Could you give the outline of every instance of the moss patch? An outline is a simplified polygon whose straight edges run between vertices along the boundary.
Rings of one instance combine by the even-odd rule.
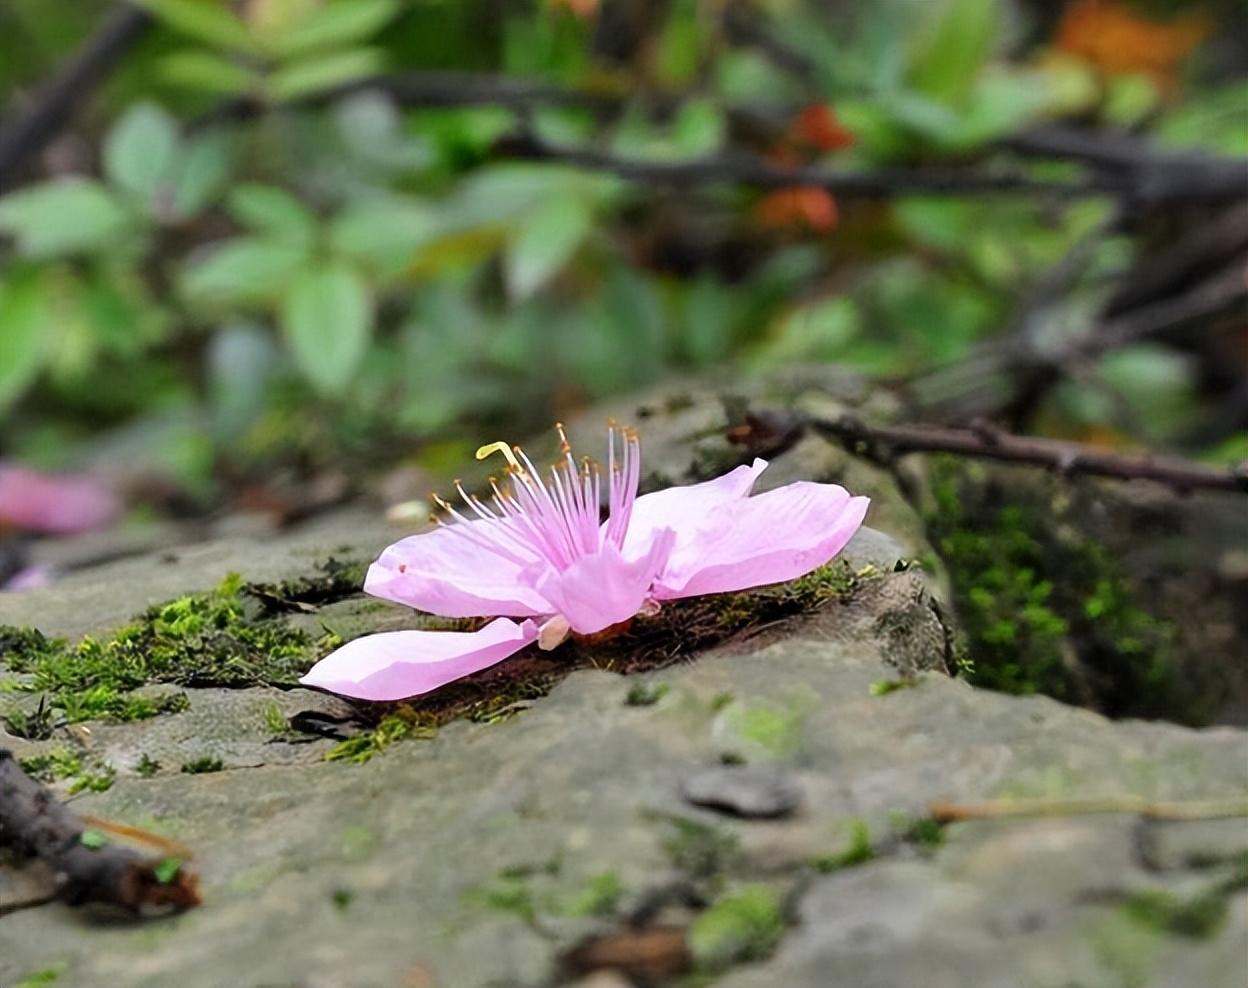
[[[984,470],[937,458],[933,471],[935,508],[929,518],[930,533],[948,565],[971,661],[959,664],[974,685],[1016,694],[1041,693],[1117,716],[1162,717],[1188,723],[1207,721],[1209,705],[1186,686],[1175,657],[1175,627],[1140,608],[1122,565],[1104,544],[1080,535],[1038,484],[1036,493],[1024,495],[988,481]]]
[[[266,617],[239,576],[231,575],[211,591],[183,596],[149,609],[109,638],[88,637],[73,646],[60,639],[49,639],[33,629],[0,628],[0,648],[9,671],[29,674],[30,680],[16,685],[18,689],[43,692],[69,723],[95,718],[128,721],[185,709],[189,702],[182,693],[155,699],[134,693],[148,683],[171,683],[192,687],[240,687],[268,683],[290,683],[315,661],[316,645],[307,633]]]
[[[763,959],[769,955],[783,934],[785,927],[783,911],[776,893],[766,884],[748,884],[722,896],[696,917],[688,932],[689,947],[699,969],[708,972],[721,971],[734,964]]]
[[[45,754],[19,759],[20,767],[32,778],[45,783],[70,780],[69,790],[71,795],[86,791],[103,792],[112,787],[116,770],[106,763],[85,757],[66,748],[57,748]]]

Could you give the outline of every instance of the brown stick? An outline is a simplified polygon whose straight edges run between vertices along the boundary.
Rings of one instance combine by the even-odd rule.
[[[199,904],[196,875],[179,865],[171,876],[158,874],[159,863],[131,848],[110,842],[54,797],[51,791],[26,775],[10,751],[0,748],[0,844],[22,856],[36,858],[48,866],[55,876],[55,896],[72,905],[94,902],[112,904],[137,914],[146,908],[185,909]]]
[[[804,424],[825,435],[832,436],[849,446],[860,447],[875,453],[941,452],[1046,467],[1064,476],[1087,474],[1122,480],[1149,480],[1167,485],[1179,491],[1210,490],[1248,494],[1248,461],[1226,470],[1175,458],[1148,455],[1136,457],[1100,451],[1076,442],[1014,435],[986,426],[969,430],[922,425],[870,426],[849,415],[835,419],[807,419]],[[771,435],[778,431],[775,415],[749,413],[750,425]]]
[[[941,823],[975,819],[1026,816],[1061,816],[1121,813],[1139,815],[1150,819],[1176,821],[1248,817],[1248,797],[1237,799],[1164,802],[1154,802],[1131,796],[1110,796],[1084,799],[1012,799],[963,804],[941,801],[930,804],[929,811],[931,817]]]
[[[90,94],[93,84],[105,76],[119,59],[148,29],[152,21],[150,13],[129,3],[122,3],[113,11],[99,28],[34,96],[28,111],[0,133],[0,191],[6,189],[23,163],[43,148],[66,124],[79,104]]]

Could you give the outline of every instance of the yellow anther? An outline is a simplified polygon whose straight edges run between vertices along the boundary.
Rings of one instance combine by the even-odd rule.
[[[523,468],[512,448],[507,443],[500,441],[480,447],[475,454],[477,460],[483,460],[497,452],[501,453],[516,472],[524,473]]]

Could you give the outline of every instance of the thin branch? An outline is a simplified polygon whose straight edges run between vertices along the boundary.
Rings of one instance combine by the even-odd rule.
[[[163,874],[158,862],[130,848],[109,841],[90,826],[102,822],[76,815],[46,788],[25,774],[10,751],[0,748],[0,846],[42,862],[54,873],[54,895],[72,905],[90,902],[108,903],[136,913],[148,908],[186,909],[199,904],[196,876],[178,863],[168,875]]]
[[[1165,802],[1155,802],[1132,796],[1108,796],[1088,799],[1027,799],[993,800],[977,803],[961,804],[941,801],[930,804],[929,812],[933,819],[942,823],[986,818],[1067,816],[1094,814],[1130,814],[1161,821],[1185,821],[1248,817],[1248,798]]]
[[[919,169],[882,169],[870,171],[835,171],[815,166],[782,167],[751,156],[719,156],[679,162],[648,161],[585,148],[562,147],[546,144],[526,134],[501,140],[494,149],[504,157],[555,162],[608,173],[633,182],[683,188],[718,183],[730,183],[765,188],[812,186],[824,188],[843,198],[880,199],[909,194],[960,196],[971,195],[1049,195],[1061,198],[1112,195],[1122,191],[1117,180],[1097,176],[1074,182],[1035,179],[1016,173],[927,168]]]
[[[1063,476],[1092,475],[1121,480],[1149,480],[1169,486],[1179,491],[1210,490],[1248,494],[1248,460],[1230,469],[1221,469],[1172,457],[1130,456],[1106,452],[1072,441],[1013,435],[988,427],[959,429],[922,425],[869,426],[850,415],[834,419],[808,419],[805,424],[822,434],[831,436],[852,447],[860,447],[880,455],[897,455],[913,452],[946,452],[964,456],[1033,465],[1048,468]]]
[[[1148,141],[1133,135],[1052,125],[1032,129],[1002,142],[1005,147],[1027,156],[1083,162],[1105,173],[1117,173],[1133,191],[1133,198],[1140,202],[1187,200],[1240,201],[1248,187],[1248,160],[1218,156],[1199,151],[1171,151],[1159,149]]]
[[[148,12],[129,3],[121,3],[103,23],[35,94],[28,109],[11,125],[0,131],[0,192],[12,184],[15,176],[26,161],[45,147],[68,122],[79,104],[89,95],[92,89],[147,30],[153,21]]]

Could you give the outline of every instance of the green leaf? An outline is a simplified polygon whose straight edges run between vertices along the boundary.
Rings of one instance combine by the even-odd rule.
[[[281,323],[297,366],[315,389],[330,395],[341,394],[356,373],[367,349],[372,329],[371,303],[366,286],[352,268],[340,264],[305,270],[296,278],[282,304]]]
[[[0,231],[12,234],[16,239],[18,252],[29,257],[54,257],[90,250],[109,244],[127,222],[127,214],[104,186],[95,180],[76,178],[63,178],[27,187],[0,199]]]
[[[79,836],[79,842],[85,847],[89,849],[96,850],[103,848],[109,843],[109,839],[107,835],[98,829],[89,828],[82,831]]]
[[[334,53],[311,55],[293,62],[272,73],[267,80],[267,92],[274,101],[291,101],[380,73],[385,66],[385,54],[381,48],[354,48]]]
[[[688,101],[681,107],[672,126],[671,141],[675,152],[683,157],[695,158],[709,155],[719,150],[723,145],[726,129],[724,114],[716,104],[710,100],[694,98]]]
[[[225,186],[234,158],[234,143],[226,133],[218,131],[203,133],[189,141],[184,152],[174,183],[171,209],[175,216],[183,219],[194,215],[209,205]]]
[[[401,267],[409,261],[412,252],[430,241],[438,232],[439,227],[433,209],[419,201],[391,195],[351,202],[330,224],[329,241],[334,251],[390,267]]]
[[[525,219],[507,245],[505,261],[508,287],[513,297],[522,298],[532,294],[564,266],[592,228],[593,216],[586,203],[574,197],[559,196],[549,199]]]
[[[0,411],[23,393],[40,369],[46,332],[50,328],[51,314],[46,291],[34,271],[24,271],[13,275],[5,282],[0,283]]]
[[[167,112],[155,104],[145,102],[133,105],[109,131],[103,141],[102,153],[104,173],[114,184],[147,203],[168,179],[179,150],[179,137],[175,122]]]
[[[301,202],[288,192],[278,187],[255,184],[245,184],[232,189],[228,199],[228,210],[239,222],[272,240],[307,247],[311,245],[315,237],[318,220]]]
[[[214,46],[253,52],[256,46],[246,23],[230,11],[226,0],[140,0],[141,4],[149,9],[161,20],[174,29]]]
[[[980,70],[992,53],[998,38],[1002,5],[996,0],[942,0],[919,36],[919,42],[911,57],[909,77],[915,88],[930,97],[949,104],[957,104],[967,96]]]
[[[217,245],[205,258],[192,262],[182,273],[182,289],[189,299],[196,301],[229,303],[262,301],[280,296],[296,271],[306,261],[307,253],[302,247],[285,243],[275,243],[249,237],[240,237]]]
[[[166,857],[159,860],[153,868],[153,875],[160,884],[169,884],[177,878],[183,866],[183,861],[176,857]]]
[[[157,72],[168,83],[211,94],[233,96],[244,95],[258,82],[256,72],[225,57],[204,49],[184,49],[165,56],[157,63]]]
[[[282,59],[304,54],[317,49],[343,46],[367,39],[396,16],[400,9],[399,0],[339,0],[311,10],[273,40],[271,50]]]

